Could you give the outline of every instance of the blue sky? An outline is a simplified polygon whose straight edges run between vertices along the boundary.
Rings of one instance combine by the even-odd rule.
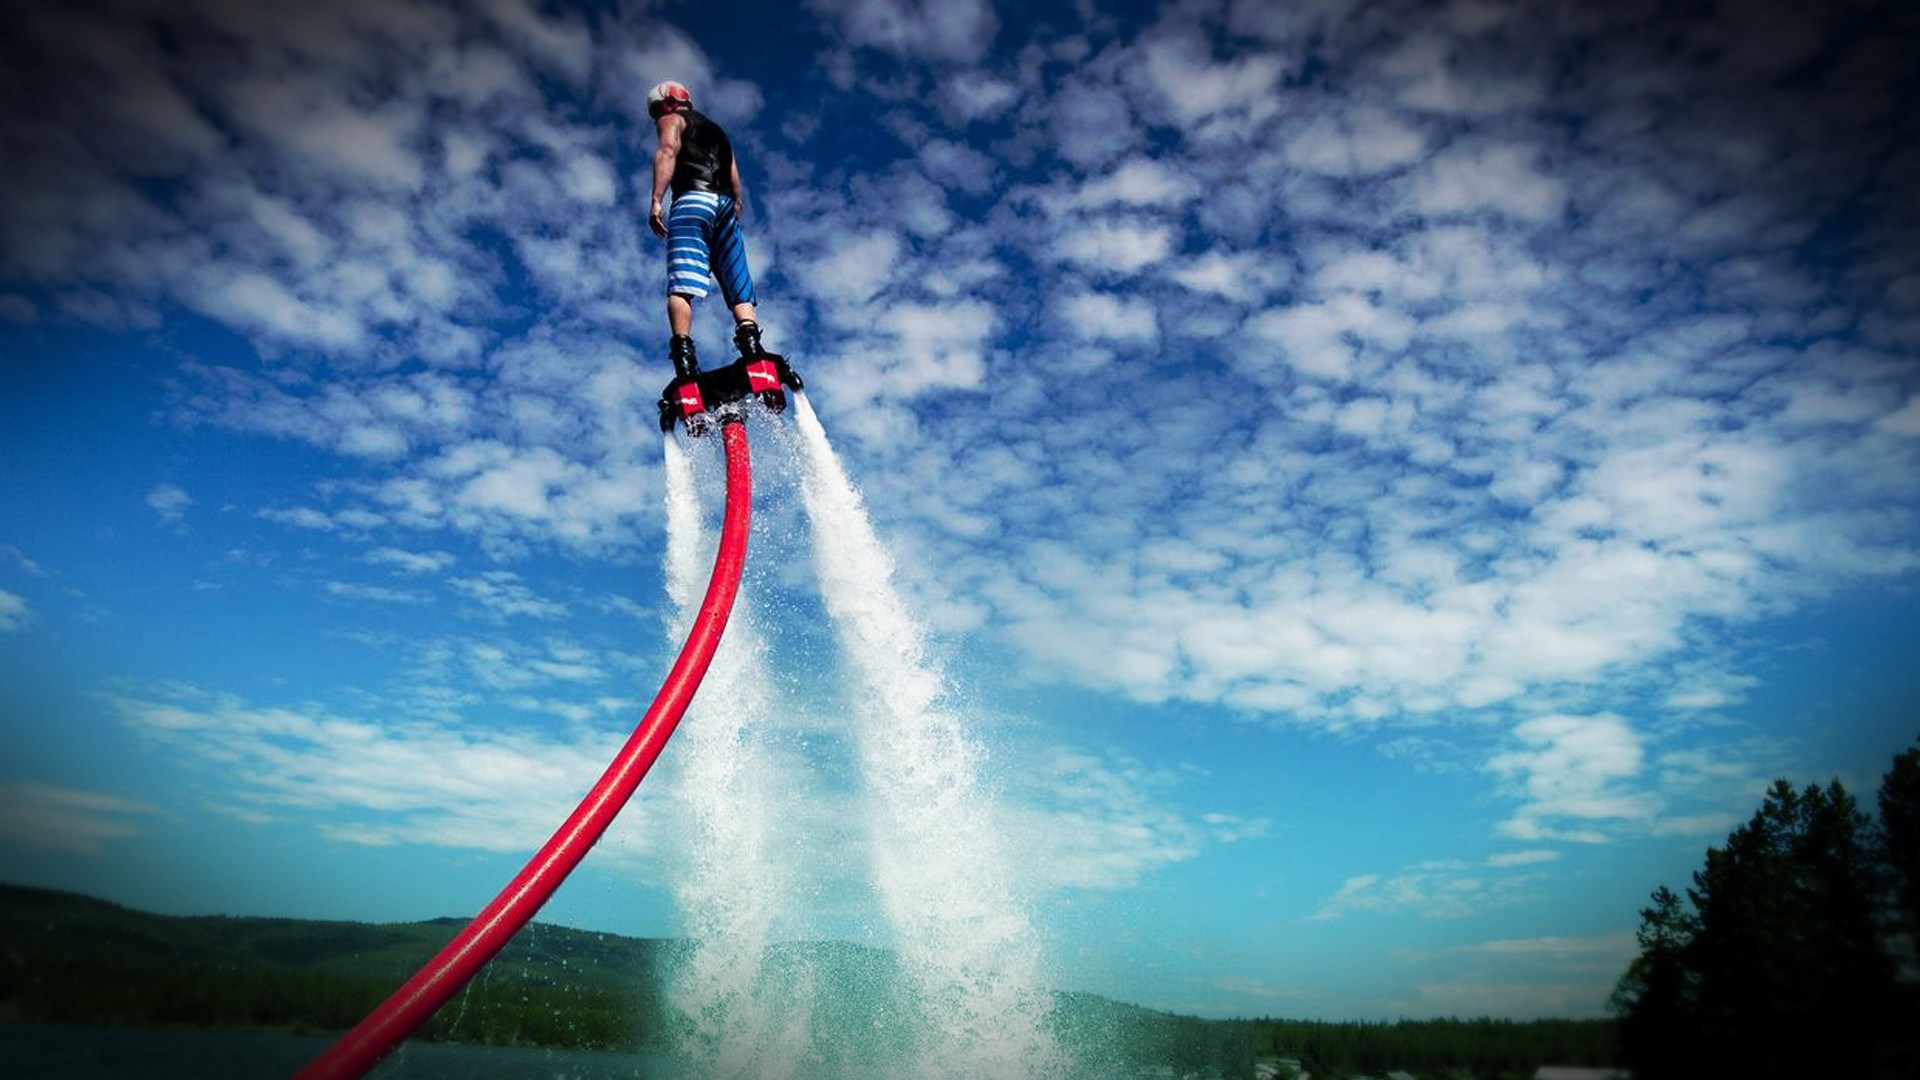
[[[475,911],[559,821],[623,739],[671,657],[660,441],[650,411],[665,376],[661,253],[639,213],[652,146],[644,90],[675,77],[734,135],[750,195],[749,234],[769,346],[791,356],[897,564],[897,581],[988,757],[983,771],[1056,985],[1209,1016],[1599,1015],[1650,889],[1678,883],[1778,777],[1845,780],[1863,795],[1916,732],[1913,593],[1920,562],[1920,174],[1910,16],[1891,4],[1752,3],[1682,16],[1674,5],[1191,1],[1160,6],[825,0],[790,6],[442,4],[408,0],[273,12],[216,2],[8,8],[0,193],[0,876],[163,910],[402,920]],[[782,430],[755,421],[762,488],[749,597],[796,711],[764,795],[816,885],[790,898],[788,930],[885,942],[862,898],[861,772],[822,719],[844,706],[846,658],[823,631]],[[691,789],[672,749],[617,828],[543,917],[634,934],[679,933]],[[707,356],[723,352],[722,317],[708,304],[698,328]]]

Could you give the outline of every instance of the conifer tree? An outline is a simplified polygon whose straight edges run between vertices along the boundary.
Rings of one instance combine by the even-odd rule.
[[[1911,963],[1920,944],[1920,749],[1909,749],[1897,757],[1883,780],[1878,799],[1881,826],[1879,836],[1880,858],[1887,871],[1891,930],[1901,938],[1903,956]]]
[[[1882,782],[1878,797],[1880,827],[1877,837],[1878,858],[1885,871],[1885,928],[1897,970],[1896,1027],[1906,1032],[1888,1051],[1887,1070],[1895,1074],[1920,1075],[1920,749],[1909,749],[1897,757]]]
[[[1622,1054],[1635,1076],[1644,1080],[1711,1075],[1754,1077],[1893,1076],[1889,1063],[1901,1020],[1884,921],[1878,918],[1886,895],[1888,843],[1839,782],[1799,790],[1780,779],[1749,822],[1732,833],[1723,847],[1710,848],[1685,900],[1662,885],[1642,914],[1639,956],[1621,979],[1611,1004],[1621,1019]]]

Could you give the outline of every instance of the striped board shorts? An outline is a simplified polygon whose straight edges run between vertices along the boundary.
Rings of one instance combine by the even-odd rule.
[[[696,297],[706,297],[716,280],[728,306],[755,302],[754,287],[747,260],[746,248],[733,198],[712,192],[690,191],[674,195],[668,221],[668,293]]]

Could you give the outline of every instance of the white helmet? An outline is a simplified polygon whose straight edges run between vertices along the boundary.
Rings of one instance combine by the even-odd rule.
[[[649,115],[657,119],[668,110],[691,107],[691,94],[687,87],[676,81],[668,80],[658,84],[649,91],[648,98]]]

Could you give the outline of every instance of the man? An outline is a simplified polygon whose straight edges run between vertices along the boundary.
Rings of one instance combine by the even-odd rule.
[[[754,289],[738,218],[742,184],[730,142],[721,126],[692,108],[690,91],[678,82],[664,81],[649,92],[649,111],[656,123],[659,142],[655,153],[649,223],[654,233],[668,241],[667,312],[671,335],[670,356],[677,377],[690,377],[699,371],[692,337],[693,301],[706,295],[716,282],[736,321],[735,344],[743,358],[764,355],[756,318]],[[669,187],[673,193],[670,215],[663,218],[662,200]]]

